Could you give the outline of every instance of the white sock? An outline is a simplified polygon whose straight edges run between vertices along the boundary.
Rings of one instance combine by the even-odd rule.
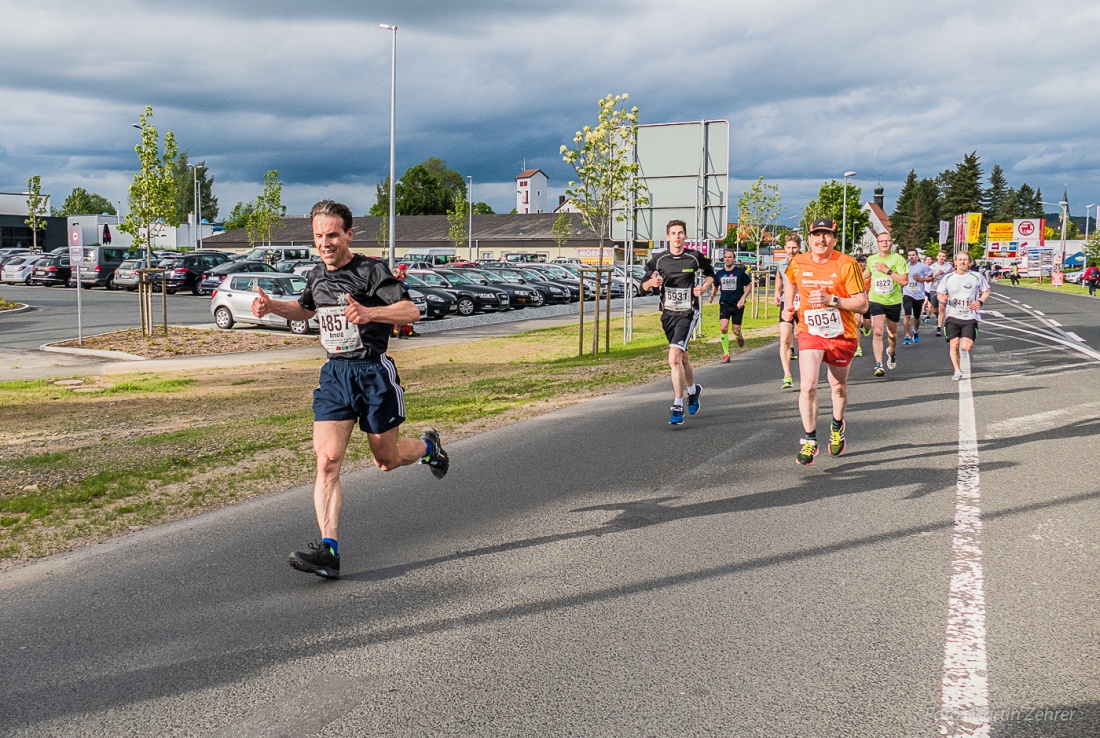
[[[676,397],[673,404],[675,406],[682,407],[684,402],[684,398],[682,397]]]
[[[692,386],[688,388],[687,393],[689,396],[693,395],[697,393],[697,390],[698,384],[693,384]]]

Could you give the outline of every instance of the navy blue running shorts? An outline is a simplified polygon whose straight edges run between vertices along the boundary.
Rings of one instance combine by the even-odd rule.
[[[357,420],[362,432],[380,434],[400,425],[405,419],[403,392],[395,365],[389,357],[383,354],[376,360],[348,360],[332,359],[326,362],[321,369],[319,383],[313,394],[314,421],[334,421]]]
[[[977,321],[973,320],[961,320],[950,317],[945,319],[943,330],[945,341],[949,343],[953,339],[967,338],[973,341],[976,339],[977,331]]]

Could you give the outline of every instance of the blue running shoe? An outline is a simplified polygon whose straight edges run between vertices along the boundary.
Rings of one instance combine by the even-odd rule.
[[[670,410],[669,424],[675,426],[683,424],[684,418],[683,407],[678,405],[673,405]]]
[[[696,383],[695,388],[695,394],[689,394],[687,398],[687,409],[689,414],[692,415],[696,414],[699,410],[700,406],[699,398],[701,394],[701,386]]]
[[[919,333],[914,333],[913,336],[913,343],[915,344],[919,343],[920,339],[919,337]]]
[[[911,345],[912,342],[910,337],[909,336],[905,336],[903,341],[903,345]]]

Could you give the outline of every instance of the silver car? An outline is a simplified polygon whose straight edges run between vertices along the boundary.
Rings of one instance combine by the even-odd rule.
[[[318,329],[318,324],[315,318],[308,321],[290,321],[272,313],[262,318],[256,318],[252,313],[251,306],[259,288],[275,300],[296,301],[307,285],[306,277],[271,273],[246,273],[228,275],[211,295],[210,311],[217,327],[228,330],[236,323],[258,324],[273,327],[287,327],[296,334],[305,334]]]
[[[144,262],[140,259],[134,259],[124,260],[115,271],[114,285],[119,288],[124,288],[129,291],[135,291],[138,285],[139,277],[137,270],[144,267]]]

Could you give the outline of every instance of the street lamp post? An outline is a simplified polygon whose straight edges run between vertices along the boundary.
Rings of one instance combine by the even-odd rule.
[[[473,181],[472,175],[467,175],[467,179],[469,180],[468,195],[468,206],[469,210],[468,225],[468,260],[473,261],[472,221],[473,201],[472,191]]]
[[[1068,201],[1060,201],[1056,203],[1043,201],[1040,201],[1040,204],[1049,205],[1055,205],[1061,208],[1062,212],[1060,242],[1061,240],[1060,251],[1059,272],[1064,268],[1065,255],[1066,247],[1066,232],[1068,217]]]
[[[202,249],[201,228],[201,194],[199,190],[197,175],[197,170],[207,168],[203,165],[193,165],[193,202],[194,208],[196,233],[195,238],[195,249]]]
[[[841,252],[846,253],[847,228],[846,224],[847,194],[848,178],[854,176],[858,173],[854,171],[847,171],[843,174],[844,180],[843,190],[842,215],[842,245]]]
[[[390,169],[389,208],[389,266],[392,272],[395,266],[395,125],[396,77],[396,47],[397,25],[379,24],[380,28],[390,30],[392,34],[391,79],[390,143]]]
[[[1086,216],[1084,237],[1084,241],[1087,243],[1088,239],[1089,227],[1089,214],[1092,208],[1097,207],[1097,204],[1090,204],[1086,206]],[[1098,210],[1098,217],[1100,217],[1100,210]]]

